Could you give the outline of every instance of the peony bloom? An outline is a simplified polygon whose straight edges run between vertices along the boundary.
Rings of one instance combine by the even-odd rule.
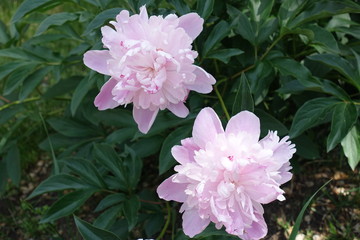
[[[185,234],[191,237],[203,231],[210,222],[214,222],[218,230],[224,225],[226,230],[229,234],[236,235],[245,240],[263,238],[267,233],[267,226],[263,217],[264,211],[262,205],[269,203],[277,199],[281,201],[285,199],[280,185],[291,179],[289,160],[296,150],[287,137],[280,140],[276,132],[270,132],[266,137],[259,141],[260,131],[260,121],[253,113],[246,111],[241,112],[231,118],[224,130],[216,113],[210,108],[204,108],[200,112],[195,121],[191,138],[187,138],[181,141],[181,146],[174,146],[171,153],[179,163],[174,169],[177,173],[168,178],[158,187],[157,192],[160,198],[167,200],[172,200],[183,203],[180,210],[183,214],[183,229]]]
[[[148,16],[145,6],[140,8],[140,14],[129,16],[129,12],[124,10],[116,17],[116,21],[111,21],[113,28],[109,26],[102,27],[102,41],[107,50],[92,50],[85,53],[84,58],[85,65],[98,72],[112,77],[104,84],[96,98],[94,104],[100,110],[110,109],[133,102],[133,116],[141,132],[147,133],[153,123],[159,110],[168,109],[177,116],[184,118],[190,113],[184,103],[191,89],[202,94],[212,92],[212,86],[215,82],[214,78],[200,67],[193,65],[197,52],[192,50],[192,41],[199,35],[202,30],[203,19],[196,13],[190,13],[178,18],[174,13],[165,17],[159,16]]]

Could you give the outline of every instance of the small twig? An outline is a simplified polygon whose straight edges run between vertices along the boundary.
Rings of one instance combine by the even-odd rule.
[[[167,218],[164,226],[160,234],[156,239],[157,240],[161,240],[165,234],[168,227],[170,223],[171,219],[171,210],[170,206],[168,202],[166,202],[167,212]]]
[[[2,96],[0,96],[0,99],[8,103],[12,102],[6,98]]]

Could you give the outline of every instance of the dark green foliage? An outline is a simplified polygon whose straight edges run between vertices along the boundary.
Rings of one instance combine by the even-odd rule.
[[[360,160],[359,120],[360,90],[360,35],[359,20],[360,5],[354,1],[316,0],[256,0],[240,1],[200,0],[196,1],[174,0],[169,1],[55,0],[24,0],[10,19],[0,20],[0,195],[12,186],[19,186],[23,169],[41,157],[40,151],[53,158],[55,171],[36,188],[27,198],[36,198],[47,192],[59,197],[43,216],[42,222],[51,222],[73,214],[79,215],[86,203],[96,201],[91,215],[95,220],[89,223],[74,216],[75,225],[84,239],[135,239],[135,231],[154,239],[159,234],[166,221],[165,206],[154,193],[160,181],[174,172],[172,168],[176,163],[171,154],[171,148],[185,138],[191,136],[193,121],[201,108],[211,105],[225,121],[224,107],[233,115],[243,110],[253,111],[261,120],[261,136],[265,136],[269,130],[277,130],[280,136],[289,135],[296,144],[298,158],[314,159],[334,149],[343,150],[351,168],[355,169]],[[140,134],[132,116],[132,105],[99,112],[92,103],[100,88],[108,78],[89,70],[82,62],[83,54],[90,49],[102,49],[100,29],[124,9],[136,14],[145,3],[150,14],[175,13],[179,16],[191,12],[196,12],[205,19],[203,31],[192,45],[199,54],[196,64],[204,68],[217,79],[216,87],[222,97],[224,106],[220,104],[217,94],[202,95],[191,92],[185,104],[190,108],[190,115],[184,119],[177,118],[166,110],[160,112],[148,134]],[[232,239],[232,237],[210,225],[204,232],[194,239]],[[189,239],[180,231],[174,229],[174,239]]]

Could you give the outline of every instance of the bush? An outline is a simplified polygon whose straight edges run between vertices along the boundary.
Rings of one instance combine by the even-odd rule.
[[[0,98],[0,118],[1,130],[0,153],[0,191],[3,195],[11,185],[19,186],[23,168],[35,161],[44,150],[52,159],[52,174],[33,191],[28,198],[33,198],[49,192],[57,192],[56,199],[42,219],[44,224],[78,212],[84,204],[98,203],[92,212],[88,212],[89,219],[96,218],[91,224],[74,216],[76,226],[85,239],[130,239],[143,236],[151,237],[164,235],[171,219],[170,206],[160,201],[155,192],[158,185],[173,172],[172,168],[176,163],[171,153],[171,147],[179,144],[181,139],[191,136],[194,119],[202,108],[210,105],[224,122],[243,110],[253,111],[261,120],[261,137],[265,136],[268,130],[276,130],[280,136],[288,135],[296,145],[297,156],[292,160],[295,168],[298,159],[314,159],[335,149],[344,153],[353,171],[360,160],[360,144],[359,105],[360,78],[359,19],[360,5],[354,2],[329,0],[319,1],[266,0],[232,1],[192,1],[174,0],[170,1],[52,0],[25,0],[18,7],[8,23],[0,22],[0,74],[2,94]],[[202,67],[217,80],[213,90],[209,95],[191,91],[185,102],[191,113],[185,118],[179,118],[167,110],[160,111],[153,125],[147,134],[141,133],[132,116],[132,104],[100,112],[93,104],[96,94],[109,77],[90,70],[83,64],[83,56],[86,51],[103,49],[100,28],[110,23],[122,9],[128,9],[131,14],[136,14],[144,3],[150,15],[166,15],[174,13],[180,16],[190,12],[196,12],[205,20],[203,30],[193,43],[193,49],[197,51],[196,65]],[[225,232],[216,232],[211,224],[197,239],[212,239],[212,235],[219,234],[229,239]],[[173,227],[172,234],[178,239],[189,239]]]

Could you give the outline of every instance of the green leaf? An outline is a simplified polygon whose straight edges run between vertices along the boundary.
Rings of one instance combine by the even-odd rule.
[[[245,74],[243,73],[239,79],[240,82],[239,87],[236,91],[237,91],[232,110],[232,114],[233,116],[241,111],[246,110],[253,112],[254,110],[254,103],[250,88]]]
[[[229,62],[231,57],[239,55],[245,52],[241,50],[236,48],[229,48],[227,49],[221,49],[213,51],[210,52],[207,56],[207,58],[210,58],[217,59],[225,63],[226,64]]]
[[[127,220],[128,224],[128,230],[130,231],[134,228],[137,223],[138,219],[138,212],[140,208],[140,202],[137,196],[135,195],[132,196],[124,202],[123,209],[124,215]]]
[[[56,13],[49,16],[44,19],[40,24],[36,31],[35,36],[39,36],[40,35],[52,26],[59,26],[64,24],[69,21],[73,21],[77,19],[78,17],[78,15],[74,13],[64,12],[59,12],[61,13]]]
[[[5,57],[23,60],[27,60],[32,62],[30,63],[27,64],[31,64],[35,62],[43,62],[46,60],[29,52],[22,48],[18,47],[10,47],[12,48],[1,49],[0,52],[0,57]]]
[[[323,123],[327,121],[327,117],[329,113],[335,105],[339,103],[339,101],[333,98],[316,98],[306,102],[299,108],[294,117],[292,125],[290,131],[290,135],[292,139],[298,136],[304,131],[319,124]]]
[[[10,36],[8,35],[6,26],[3,21],[0,20],[0,44],[4,44],[6,43],[10,40]]]
[[[80,104],[83,99],[88,92],[99,77],[99,75],[94,73],[95,72],[92,72],[82,80],[81,81],[76,88],[72,97],[70,106],[71,112],[73,116],[75,115],[76,111]]]
[[[121,205],[116,205],[112,207],[103,212],[94,222],[94,226],[105,229],[107,229],[115,222],[116,218],[123,209],[123,206]]]
[[[75,157],[71,157],[64,160],[64,161],[68,168],[82,179],[90,184],[100,188],[104,188],[105,190],[106,186],[105,183],[96,167],[95,167],[93,163],[88,160]]]
[[[128,186],[128,184],[125,175],[126,173],[122,164],[122,160],[121,160],[116,152],[110,145],[106,144],[95,144],[94,147],[94,155],[98,161],[118,178],[121,184],[121,186],[122,184],[126,190]]]
[[[324,49],[328,52],[339,53],[340,51],[337,42],[334,37],[333,34],[328,31],[327,30],[316,25],[310,25],[305,28],[311,30],[314,34],[314,38],[312,39],[311,44],[312,45],[317,49],[319,48]]]
[[[10,178],[11,179],[13,184],[17,186],[19,186],[20,181],[21,177],[21,168],[20,155],[19,150],[17,144],[13,144],[8,151],[3,160],[6,162],[7,174]]]
[[[19,100],[23,100],[39,85],[52,68],[53,67],[49,66],[37,70],[33,73],[24,79],[24,81],[23,85],[19,94]]]
[[[158,135],[152,135],[154,136],[139,139],[138,141],[131,145],[131,148],[136,149],[137,149],[136,153],[139,158],[143,158],[148,157],[156,153],[160,150],[163,141],[163,137],[162,137]]]
[[[184,15],[190,12],[190,9],[188,5],[182,0],[169,0],[168,2],[175,7],[176,11],[181,15]]]
[[[272,9],[274,4],[274,0],[263,1],[259,0],[250,0],[250,10],[252,17],[252,19],[256,22],[260,22],[260,20],[265,20],[269,18]]]
[[[303,85],[308,88],[311,88],[318,87],[319,84],[317,80],[313,77],[311,73],[305,66],[298,62],[290,58],[275,58],[270,61],[273,66],[280,70],[281,74],[285,76],[289,75],[295,78]]]
[[[85,203],[85,201],[96,191],[94,190],[86,189],[88,190],[77,190],[67,194],[62,197],[53,204],[49,209],[41,220],[40,223],[45,223],[57,220],[58,219],[67,216],[71,214]]]
[[[308,0],[284,0],[280,6],[279,12],[278,13],[279,21],[282,27],[288,25],[288,22],[295,17],[298,13],[302,11],[302,10],[305,6],[307,4]]]
[[[159,161],[159,174],[163,174],[164,173],[169,169],[176,164],[176,162],[171,153],[171,148],[181,142],[179,141],[187,137],[188,137],[191,131],[191,127],[189,125],[185,125],[176,129],[166,137],[164,141],[160,152]]]
[[[7,108],[1,111],[0,114],[0,125],[4,124],[5,123],[9,120],[17,113],[21,111],[22,109],[20,105],[15,106],[10,108]]]
[[[47,121],[53,129],[65,136],[72,137],[91,137],[98,136],[99,132],[95,128],[90,125],[86,125],[68,118],[51,118],[47,120]]]
[[[132,149],[126,145],[125,146],[125,153],[129,154],[125,157],[124,164],[125,168],[126,167],[128,174],[128,180],[129,186],[133,188],[134,189],[136,188],[141,176],[142,169],[143,163],[142,165],[142,160],[137,156],[137,152],[136,152]]]
[[[135,128],[124,128],[113,131],[110,135],[107,136],[106,141],[106,142],[110,144],[114,144],[115,143],[120,144],[130,139],[134,136],[137,131],[137,129]]]
[[[67,174],[57,174],[59,175],[54,175],[41,182],[39,186],[37,186],[35,190],[29,195],[27,199],[30,199],[44,193],[56,191],[60,191],[68,189],[94,189],[93,186],[89,185],[78,178],[75,177]]]
[[[205,20],[210,16],[213,10],[214,5],[215,1],[216,0],[198,0],[197,3],[197,8],[196,12]]]
[[[32,73],[33,69],[38,65],[36,64],[28,64],[18,68],[17,70],[10,74],[5,84],[3,93],[4,95],[8,95],[12,93],[17,87],[19,87],[28,76],[31,71]]]
[[[11,21],[13,23],[14,23],[18,22],[21,18],[30,13],[38,9],[46,7],[49,8],[54,7],[62,2],[62,0],[26,0],[22,2],[22,3],[18,8]]]
[[[253,94],[254,104],[256,105],[262,102],[266,97],[269,91],[269,88],[275,77],[275,72],[273,67],[269,62],[269,61],[264,60],[266,61],[261,61],[256,63],[255,67],[248,71],[247,70],[246,76],[250,85],[251,93]]]
[[[238,15],[235,21],[236,21],[236,25],[234,29],[236,33],[240,34],[244,39],[248,40],[251,45],[255,46],[257,45],[255,32],[250,21],[248,17],[240,11],[238,11]]]
[[[326,54],[316,54],[318,55],[314,55],[308,56],[309,59],[314,61],[319,62],[328,66],[335,69],[336,70],[346,77],[350,83],[351,83],[355,86],[360,90],[360,76],[357,71],[350,63],[350,62],[343,58],[338,55]]]
[[[320,156],[319,149],[319,145],[315,142],[311,138],[304,134],[301,135],[293,139],[292,140],[296,147],[296,154],[305,159],[318,159]]]
[[[353,126],[352,128],[341,142],[341,143],[344,153],[348,160],[348,162],[353,172],[360,161],[360,133],[357,127]]]
[[[72,77],[61,79],[59,82],[52,86],[48,88],[44,95],[42,96],[46,99],[50,99],[59,96],[63,95],[70,92],[77,87],[82,78],[83,77],[77,76],[72,76]]]
[[[113,233],[108,231],[100,228],[98,228],[86,222],[75,216],[74,217],[75,223],[80,233],[84,239],[85,240],[122,240]]]
[[[341,14],[346,13],[360,13],[360,6],[354,2],[350,1],[342,0],[344,1],[316,1],[308,7],[298,15],[290,21],[288,22],[287,26],[290,28],[294,28],[305,23],[319,19]]]
[[[306,202],[303,206],[299,214],[296,219],[294,226],[291,233],[289,237],[289,240],[295,240],[300,227],[300,225],[302,221],[303,216],[307,208],[314,198],[318,192],[326,186],[331,180],[329,180],[316,191]]]
[[[226,21],[222,20],[218,23],[217,23],[210,33],[204,44],[203,51],[203,56],[206,56],[211,49],[219,42],[229,34],[230,28],[229,24]]]
[[[119,14],[122,9],[123,11],[123,8],[110,8],[112,9],[108,9],[98,14],[87,26],[83,34],[83,35],[87,35],[93,31],[104,25],[108,20],[113,19],[115,18],[117,14]]]
[[[6,77],[6,76],[14,71],[19,68],[29,64],[28,62],[11,62],[4,64],[0,66],[0,80]]]
[[[275,117],[268,113],[260,109],[255,109],[254,113],[260,120],[261,132],[261,136],[265,136],[267,134],[269,130],[276,131],[277,131],[279,136],[283,136],[287,134],[289,132],[285,125],[275,118]]]
[[[335,146],[343,140],[343,139],[349,132],[357,120],[357,111],[355,105],[352,103],[339,102],[335,107],[333,113],[332,119],[331,130],[329,135],[327,139],[327,152],[331,151]]]
[[[98,212],[103,210],[113,205],[123,202],[126,198],[125,194],[121,193],[115,193],[113,194],[107,195],[106,197],[102,199],[95,209],[94,212]]]
[[[0,161],[0,195],[1,197],[4,193],[5,192],[8,178],[6,167],[6,162],[4,161]]]
[[[274,33],[278,28],[278,22],[277,18],[273,17],[271,17],[267,19],[266,20],[261,26],[257,34],[257,44],[259,45],[269,39],[270,35]]]

